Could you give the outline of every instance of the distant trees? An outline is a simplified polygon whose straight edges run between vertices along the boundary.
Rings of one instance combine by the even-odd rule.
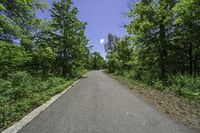
[[[107,61],[108,67],[108,68],[111,72],[115,72],[116,71],[118,73],[123,72],[123,70],[131,68],[129,62],[131,58],[132,49],[131,46],[131,42],[129,41],[129,37],[125,37],[122,39],[114,35],[110,34],[108,36],[108,43],[105,44],[105,48],[106,48],[108,63]]]
[[[170,0],[143,0],[138,3],[134,3],[128,13],[128,15],[132,20],[130,24],[125,26],[129,35],[121,39],[115,39],[118,41],[112,41],[114,37],[113,35],[109,35],[108,42],[105,46],[105,50],[107,53],[108,65],[108,69],[112,72],[123,74],[128,73],[130,77],[140,80],[149,84],[153,84],[155,81],[160,80],[167,83],[170,75],[183,74],[189,74],[192,76],[198,76],[200,72],[200,42],[199,38],[200,34],[200,16],[199,14],[200,10],[199,6],[200,2],[197,0],[182,0],[178,1]]]
[[[92,70],[96,70],[105,69],[106,67],[106,62],[102,56],[101,57],[100,53],[96,52],[92,53],[91,54],[91,58],[90,58],[92,66],[91,67]]]

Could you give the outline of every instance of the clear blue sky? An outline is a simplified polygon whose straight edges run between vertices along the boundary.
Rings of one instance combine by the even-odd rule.
[[[124,28],[120,27],[129,22],[128,17],[124,17],[122,13],[127,11],[128,9],[128,5],[130,2],[130,0],[73,0],[74,6],[75,6],[79,9],[79,13],[78,18],[82,21],[87,22],[86,35],[89,40],[89,44],[87,45],[94,45],[93,50],[96,51],[100,52],[103,57],[105,57],[104,47],[104,43],[106,42],[107,42],[107,37],[108,33],[111,33],[116,35],[120,37],[122,37],[126,34],[126,30]],[[37,12],[38,17],[41,18],[50,18],[50,16],[49,12],[41,13],[43,12]],[[48,0],[49,8],[53,7],[52,6],[51,0]],[[106,40],[104,41],[102,40],[103,43],[100,43],[101,38],[102,39]]]

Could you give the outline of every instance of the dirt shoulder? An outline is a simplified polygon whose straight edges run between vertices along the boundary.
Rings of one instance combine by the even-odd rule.
[[[107,73],[109,76],[119,81],[120,81],[120,83],[126,86],[133,92],[139,96],[143,96],[141,97],[148,102],[149,102],[154,105],[161,111],[167,114],[168,116],[181,123],[200,132],[200,103],[189,101],[186,99],[185,98],[176,96],[172,91],[166,89],[166,90],[161,91],[136,82],[126,78],[108,73]]]

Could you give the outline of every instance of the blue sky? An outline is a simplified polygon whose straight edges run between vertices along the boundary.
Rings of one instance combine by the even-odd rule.
[[[122,37],[126,34],[126,30],[120,26],[129,23],[129,19],[122,14],[122,13],[127,11],[128,9],[128,5],[130,2],[130,0],[73,0],[74,5],[78,8],[79,12],[78,16],[79,20],[86,22],[87,22],[86,35],[89,40],[89,44],[87,45],[94,45],[93,50],[96,51],[100,52],[103,57],[105,57],[104,47],[104,43],[107,42],[107,37],[108,33],[111,33],[116,35],[120,37]],[[44,12],[46,13],[38,12],[37,13],[38,17],[41,18],[50,18],[50,15],[48,11]],[[52,6],[51,0],[48,0],[49,8],[53,7]]]

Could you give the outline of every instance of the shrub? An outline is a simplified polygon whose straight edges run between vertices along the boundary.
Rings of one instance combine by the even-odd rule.
[[[5,83],[6,83],[5,81],[4,85],[5,84],[4,86],[1,87],[5,87],[4,90],[5,95],[12,101],[14,101],[19,100],[28,96],[31,90],[29,87],[29,86],[31,82],[31,76],[25,72],[21,72],[19,71],[8,75],[8,79],[7,82],[12,83],[11,84],[10,83],[8,87],[8,83],[6,88]]]
[[[12,82],[2,79],[0,79],[0,93],[1,95],[0,96],[5,96],[8,89],[9,90],[11,87],[12,89]]]
[[[72,80],[67,80],[63,78],[59,77],[43,77],[33,76],[29,74],[26,72],[21,71],[17,71],[17,72],[9,74],[7,80],[3,79],[0,79],[0,129],[1,129],[9,125],[13,122],[19,119],[25,114],[34,108],[40,105],[47,100],[52,96],[60,92],[65,89],[65,87],[69,85],[70,84]]]
[[[13,71],[19,70],[21,67],[19,66],[21,66],[26,63],[26,62],[30,60],[30,58],[26,52],[23,47],[14,45],[15,44],[11,44],[6,42],[0,41],[0,67],[1,65],[0,73],[0,77],[6,78],[8,73],[12,72]]]
[[[196,78],[186,75],[178,75],[174,76],[170,76],[169,78],[169,82],[170,86],[169,88],[173,90],[179,95],[185,96],[191,98],[200,97],[200,77]]]
[[[154,82],[153,86],[157,89],[162,90],[166,89],[165,88],[163,81],[159,80],[158,80],[154,81]]]

